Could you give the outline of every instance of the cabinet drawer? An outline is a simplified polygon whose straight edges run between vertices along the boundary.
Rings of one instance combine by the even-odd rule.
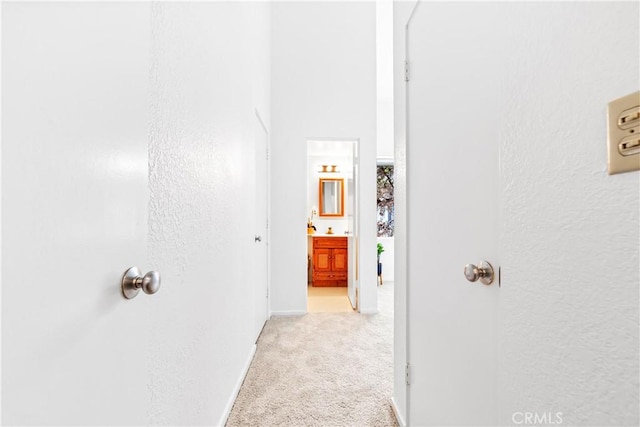
[[[347,237],[325,237],[327,238],[319,237],[313,237],[313,244],[314,248],[347,248],[348,244]]]
[[[313,281],[326,281],[347,280],[347,272],[313,272]]]

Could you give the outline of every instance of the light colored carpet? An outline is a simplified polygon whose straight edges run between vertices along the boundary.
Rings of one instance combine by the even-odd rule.
[[[309,313],[320,312],[352,312],[353,309],[347,295],[347,287],[317,287],[309,286],[308,291],[307,310]]]
[[[268,321],[259,340],[256,354],[229,418],[227,426],[397,426],[390,404],[392,394],[393,296],[393,283],[385,283],[379,290],[379,314],[365,315],[355,313],[312,313],[298,317],[275,317]]]

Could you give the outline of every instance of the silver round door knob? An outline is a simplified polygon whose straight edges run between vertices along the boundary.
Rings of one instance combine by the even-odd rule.
[[[159,290],[161,282],[159,273],[155,271],[150,271],[141,277],[140,270],[136,267],[130,267],[124,274],[122,280],[122,291],[124,298],[131,299],[137,296],[141,289],[147,294],[154,294]]]
[[[468,281],[473,282],[480,280],[480,282],[486,285],[490,285],[493,281],[494,277],[494,270],[491,264],[484,260],[479,263],[479,267],[473,264],[469,264],[465,265],[464,270],[464,275]]]
[[[150,295],[155,293],[159,290],[160,286],[160,274],[156,271],[149,271],[143,276],[142,281],[142,289],[145,293]]]
[[[464,274],[467,280],[471,282],[474,282],[478,280],[480,276],[479,271],[476,265],[472,264],[466,264],[464,268]]]

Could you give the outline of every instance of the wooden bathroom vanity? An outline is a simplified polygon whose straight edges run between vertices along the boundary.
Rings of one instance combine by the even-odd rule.
[[[312,260],[312,286],[317,287],[346,287],[348,279],[348,237],[336,237],[314,236],[312,238],[313,242],[312,247],[313,255]]]

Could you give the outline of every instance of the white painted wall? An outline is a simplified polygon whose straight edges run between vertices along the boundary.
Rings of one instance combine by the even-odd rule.
[[[149,361],[152,389],[150,420],[151,424],[215,424],[224,412],[230,410],[230,398],[253,347],[251,313],[253,309],[252,285],[246,274],[247,254],[253,251],[254,223],[252,177],[255,121],[254,108],[269,124],[269,5],[264,3],[154,3],[152,18],[152,118],[150,149],[149,257],[164,274],[166,296],[157,312],[164,314],[156,320],[152,333],[157,357]]]
[[[376,86],[377,108],[377,158],[391,159],[394,157],[394,132],[393,87],[393,0],[376,0]]]
[[[253,218],[250,174],[256,107],[269,124],[270,46],[270,6],[265,3],[29,3],[3,4],[3,178],[3,308],[3,424],[215,425],[223,423],[254,349],[251,286],[245,275],[253,236]],[[162,273],[162,286],[157,294],[126,301],[119,296],[119,275],[133,263]],[[132,216],[124,188],[120,203],[104,203],[119,192],[97,193],[91,183],[122,179],[141,172],[150,194],[139,194],[143,208],[140,217]],[[137,259],[118,252],[142,226],[142,243],[134,241],[142,255]],[[120,257],[108,278],[97,259]],[[115,217],[125,225],[119,234],[104,225]]]
[[[489,15],[466,13],[466,3],[429,5],[431,14],[446,10],[446,15],[486,20],[493,30],[488,33],[491,38],[498,37],[502,44],[497,60],[503,63],[501,104],[478,112],[490,120],[500,116],[501,202],[500,235],[502,278],[498,315],[498,400],[497,417],[501,425],[515,424],[514,412],[530,412],[555,415],[560,411],[564,425],[639,425],[638,408],[638,296],[640,252],[640,182],[637,172],[609,177],[606,167],[606,103],[638,89],[640,40],[637,19],[639,12],[638,3],[501,3],[501,19],[489,21]],[[422,198],[419,183],[406,183],[403,155],[420,156],[424,146],[422,140],[405,145],[402,126],[404,114],[404,83],[396,73],[396,154],[398,225],[404,213],[417,222],[425,209],[438,209]],[[401,69],[404,31],[411,5],[403,2],[395,7],[395,67]],[[396,358],[394,399],[401,410],[404,361]],[[396,261],[406,249],[407,233],[401,227],[396,234]],[[439,91],[455,91],[458,86],[454,77],[437,81]],[[421,242],[410,243],[409,250],[425,253],[438,249]],[[397,265],[396,298],[404,280],[404,268]],[[581,117],[578,124],[567,123],[566,117]],[[411,402],[418,404],[425,397],[412,395]],[[464,56],[460,56],[460,67],[467,66]],[[417,265],[408,265],[409,271],[421,268]],[[422,420],[410,420],[413,425],[423,424]],[[444,40],[441,49],[449,48]]]
[[[517,4],[505,7],[505,35],[504,104],[498,113],[502,117],[501,160],[503,285],[500,306],[500,355],[501,423],[508,424],[514,411],[563,412],[564,425],[638,425],[639,346],[640,184],[639,172],[613,176],[607,175],[606,134],[606,105],[611,100],[638,90],[640,70],[639,3],[564,3],[556,4]],[[564,118],[578,114],[581,124],[568,126]]]
[[[360,173],[361,207],[375,207],[376,108],[375,49],[375,2],[309,2],[301,3],[281,2],[273,5],[272,36],[272,223],[271,235],[272,273],[271,279],[272,311],[276,314],[300,314],[306,312],[306,256],[307,250],[306,223],[307,214],[306,140],[321,137],[360,139],[361,168]],[[371,209],[371,216],[363,215],[361,219],[361,311],[377,311],[375,250],[376,242],[375,210]]]

